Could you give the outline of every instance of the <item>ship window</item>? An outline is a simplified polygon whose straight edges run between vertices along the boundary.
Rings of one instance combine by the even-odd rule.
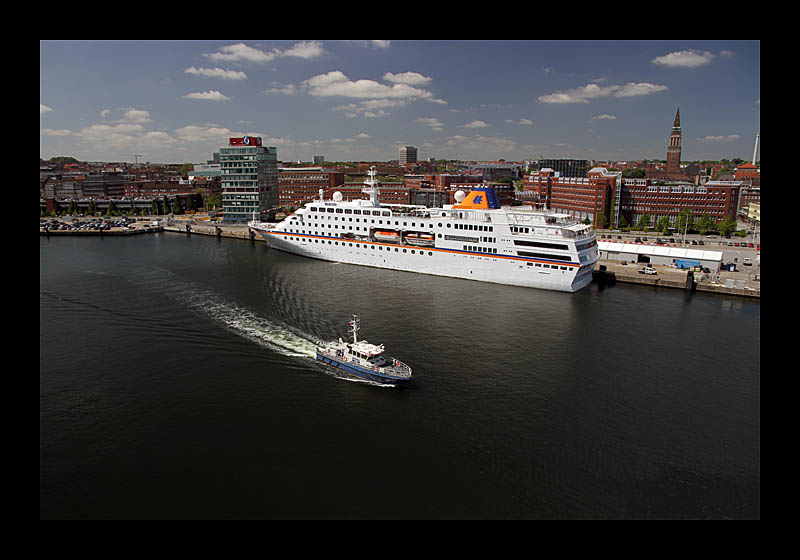
[[[428,255],[431,256],[432,256],[432,252],[428,252]]]
[[[334,211],[337,213],[343,213],[343,209],[339,208],[338,208]]]
[[[334,212],[334,209],[332,208],[327,208],[327,210],[326,208],[327,212],[332,213]]]
[[[361,214],[361,210],[355,209],[357,210],[353,210],[353,213],[356,214],[360,215]]]
[[[449,228],[451,227],[451,224],[447,223],[449,224],[446,224],[446,227]]]
[[[346,214],[351,214],[352,212],[352,210],[350,209],[345,209],[344,212]]]
[[[411,254],[415,254],[415,250],[411,250]]]

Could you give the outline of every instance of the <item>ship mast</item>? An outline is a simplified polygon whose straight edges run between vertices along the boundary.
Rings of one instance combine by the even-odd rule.
[[[358,315],[354,314],[352,320],[348,324],[349,327],[348,334],[352,334],[353,338],[353,344],[357,344],[357,333],[359,329],[359,320]]]
[[[369,178],[364,181],[365,186],[362,190],[362,192],[369,195],[372,206],[377,207],[379,206],[378,199],[379,192],[377,186],[379,182],[375,179],[377,172],[375,166],[371,166],[367,173],[368,173]]]

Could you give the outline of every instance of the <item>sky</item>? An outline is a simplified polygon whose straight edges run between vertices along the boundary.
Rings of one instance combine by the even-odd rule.
[[[279,161],[309,161],[318,154],[330,161],[385,161],[397,158],[400,146],[417,146],[419,159],[504,160],[514,161],[556,158],[611,160],[664,159],[676,110],[680,107],[683,162],[740,158],[751,162],[760,120],[760,41],[611,41],[225,40],[221,41],[40,41],[40,157],[72,156],[80,160],[167,163],[204,163],[232,137],[261,136],[265,145],[276,147]]]

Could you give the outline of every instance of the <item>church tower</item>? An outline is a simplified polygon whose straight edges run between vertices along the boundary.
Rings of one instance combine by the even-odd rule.
[[[667,149],[667,155],[666,172],[680,172],[681,146],[680,107],[678,107],[674,123],[669,138],[669,145]]]

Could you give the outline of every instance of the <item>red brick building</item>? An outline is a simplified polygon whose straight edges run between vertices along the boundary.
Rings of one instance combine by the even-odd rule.
[[[278,170],[278,206],[287,209],[292,206],[298,208],[309,202],[319,198],[319,189],[325,190],[327,197],[338,187],[344,184],[344,173],[340,172],[323,171],[322,168],[286,168]]]
[[[736,217],[742,183],[734,181],[709,181],[705,185],[697,186],[687,183],[673,183],[648,179],[623,179],[620,191],[619,214],[624,217],[628,225],[636,225],[645,213],[649,215],[651,227],[655,225],[659,219],[665,216],[674,223],[683,208],[687,208],[696,219],[707,213],[717,222],[721,222],[727,216]]]
[[[552,169],[546,168],[531,173],[524,178],[523,185],[523,191],[534,191],[543,207],[553,211],[568,214],[580,220],[589,219],[592,223],[601,214],[608,218],[611,214],[613,197],[621,176],[618,172],[610,174],[603,168],[594,168],[587,173],[587,177],[560,177]]]

